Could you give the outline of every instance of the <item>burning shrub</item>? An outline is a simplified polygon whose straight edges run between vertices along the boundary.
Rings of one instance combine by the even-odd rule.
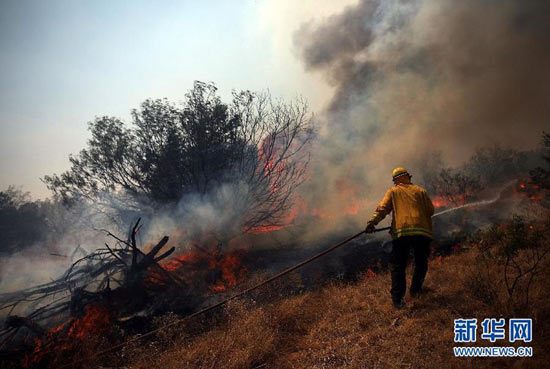
[[[500,192],[512,181],[520,181],[522,187],[517,190],[524,193],[536,189],[537,195],[541,187],[533,180],[526,180],[527,174],[531,171],[532,177],[535,173],[541,174],[541,168],[531,170],[541,162],[537,151],[520,151],[496,144],[492,146],[478,148],[468,161],[462,165],[454,168],[446,167],[440,153],[434,153],[426,159],[427,165],[422,171],[421,177],[425,186],[433,195],[432,199],[435,207],[443,207],[460,206],[475,200],[478,195],[482,197],[492,191],[498,190]]]
[[[88,147],[75,156],[70,157],[72,168],[60,175],[47,176],[43,179],[50,189],[69,203],[83,199],[117,216],[129,211],[155,209],[174,204],[187,195],[195,195],[202,199],[210,196],[221,197],[223,211],[234,214],[232,224],[239,223],[235,228],[240,231],[240,225],[248,229],[261,226],[278,225],[290,207],[292,193],[302,180],[307,164],[304,148],[311,138],[312,127],[305,102],[300,100],[289,104],[272,101],[269,95],[247,92],[234,93],[232,104],[222,103],[213,84],[195,82],[194,87],[186,96],[185,102],[179,107],[165,100],[146,100],[139,110],[133,110],[132,128],[127,128],[122,121],[111,117],[99,117],[89,125],[92,137],[88,142]],[[124,195],[120,210],[114,207],[112,197],[105,194]]]
[[[247,270],[244,262],[246,259],[246,254],[243,250],[239,250],[232,252],[213,254],[200,250],[192,250],[188,252],[180,254],[169,260],[161,264],[163,268],[179,279],[185,281],[186,285],[198,290],[208,289],[214,292],[221,292],[234,287],[241,281],[246,274]],[[152,274],[149,281],[154,284],[159,282],[166,283],[166,276],[154,270],[149,270]]]
[[[68,358],[74,357],[85,352],[89,354],[100,347],[105,345],[108,340],[113,316],[113,312],[106,305],[90,304],[85,307],[85,311],[82,317],[78,318],[73,318],[64,323],[50,329],[42,336],[35,339],[35,343],[34,350],[26,356],[23,362],[23,367],[39,367],[47,362],[50,365],[57,362],[63,362]]]
[[[482,188],[479,177],[471,177],[459,171],[454,170],[448,169],[443,169],[435,179],[432,185],[436,193],[453,206],[458,206],[463,205],[475,198],[475,193]],[[438,204],[441,206],[446,206],[445,202]]]
[[[132,228],[127,241],[105,231],[118,242],[113,246],[106,245],[75,261],[62,277],[48,283],[22,290],[0,295],[0,310],[7,310],[8,316],[5,326],[0,329],[0,347],[19,334],[34,338],[13,340],[14,344],[23,343],[15,349],[27,354],[23,360],[26,367],[68,362],[87,350],[88,356],[116,332],[123,332],[111,342],[117,344],[127,335],[143,332],[156,324],[157,317],[168,312],[184,315],[195,309],[214,293],[224,292],[236,286],[246,275],[248,254],[242,250],[224,252],[221,247],[204,247],[197,245],[190,251],[165,260],[175,251],[175,247],[165,247],[169,239],[166,235],[155,245],[151,245],[145,253],[138,248],[136,238],[141,226],[139,219]],[[34,303],[30,307],[31,312],[25,316],[11,315],[18,305],[26,305],[30,300]],[[59,322],[51,329],[44,328],[52,325],[52,321]],[[164,315],[173,321],[173,316]],[[213,248],[219,252],[212,253]],[[173,335],[173,331],[165,334]]]

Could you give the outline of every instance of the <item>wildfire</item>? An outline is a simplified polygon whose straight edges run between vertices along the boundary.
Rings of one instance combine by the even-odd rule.
[[[449,201],[443,197],[438,195],[434,196],[433,196],[431,200],[435,208],[447,207],[449,205]]]
[[[42,361],[47,354],[53,352],[57,354],[74,350],[91,337],[104,335],[109,329],[112,317],[112,311],[103,305],[91,303],[84,307],[84,315],[80,318],[72,318],[66,322],[49,329],[45,335],[39,338],[36,338],[34,342],[35,346],[33,352],[26,356],[24,360],[23,365],[27,367],[34,365]]]
[[[220,268],[222,272],[222,277],[220,281],[215,285],[211,287],[212,290],[218,292],[224,291],[228,288],[235,287],[239,278],[240,280],[246,272],[246,268],[242,266],[241,259],[241,255],[235,253],[226,256],[222,259],[220,263],[211,262],[209,266],[213,269],[216,268]]]
[[[221,292],[236,286],[238,282],[244,278],[247,272],[247,268],[244,264],[244,260],[246,253],[242,250],[233,251],[226,254],[210,254],[204,251],[198,249],[177,255],[169,260],[160,265],[171,274],[187,282],[191,285],[195,285],[201,281],[201,283],[206,281],[208,289],[214,292]],[[166,278],[158,272],[152,269],[149,283],[153,284],[164,283]]]
[[[528,179],[525,180],[519,180],[515,188],[517,194],[521,194],[528,198],[532,202],[540,203],[550,192],[550,191],[539,188],[541,187]]]
[[[294,200],[289,210],[287,215],[281,220],[280,224],[274,225],[257,226],[247,231],[252,234],[259,234],[263,233],[276,231],[287,227],[292,224],[299,217],[307,214],[307,205],[305,201],[301,197],[297,195]]]

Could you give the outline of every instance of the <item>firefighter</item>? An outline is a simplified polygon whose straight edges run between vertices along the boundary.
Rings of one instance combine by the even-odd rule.
[[[375,211],[372,217],[368,222],[366,228],[367,233],[373,232],[377,224],[392,212],[391,234],[393,239],[393,244],[390,261],[392,282],[391,293],[393,305],[397,308],[403,307],[403,300],[406,290],[406,276],[405,271],[411,247],[414,251],[415,265],[414,272],[410,288],[411,297],[416,296],[421,290],[427,271],[431,240],[433,239],[431,217],[434,213],[434,207],[425,189],[420,186],[411,183],[411,176],[405,168],[399,167],[393,170],[392,177],[394,184],[387,192]]]

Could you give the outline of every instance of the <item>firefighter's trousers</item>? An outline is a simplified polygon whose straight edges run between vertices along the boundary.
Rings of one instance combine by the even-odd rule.
[[[406,276],[405,272],[411,248],[414,252],[415,266],[410,289],[411,295],[420,292],[428,269],[428,258],[430,251],[430,247],[431,239],[427,237],[418,235],[400,237],[394,240],[392,250],[390,262],[391,264],[391,274],[392,280],[391,295],[394,303],[401,301],[405,294],[406,290]]]

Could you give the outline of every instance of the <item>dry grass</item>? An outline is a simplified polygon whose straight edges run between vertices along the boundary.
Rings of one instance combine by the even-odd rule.
[[[502,281],[502,265],[487,264],[476,246],[467,251],[441,259],[431,259],[426,285],[428,292],[414,299],[407,298],[405,309],[395,310],[390,303],[389,293],[390,277],[388,273],[363,278],[356,284],[349,285],[339,284],[328,286],[320,290],[258,304],[250,300],[244,300],[233,303],[224,310],[224,318],[212,328],[190,338],[185,338],[185,331],[180,332],[179,338],[168,340],[154,353],[135,347],[131,368],[383,368],[462,368],[467,367],[508,368],[545,368],[550,358],[549,346],[550,330],[550,300],[546,289],[550,281],[550,263],[546,259],[541,272],[534,280],[529,305],[520,312],[525,316],[518,316],[518,311],[513,309]],[[534,346],[533,358],[466,359],[453,357],[453,319],[476,317],[479,323],[483,318],[533,317],[533,341],[522,346]],[[479,339],[479,327],[477,346],[491,346],[491,342]],[[516,345],[504,340],[497,345]]]

